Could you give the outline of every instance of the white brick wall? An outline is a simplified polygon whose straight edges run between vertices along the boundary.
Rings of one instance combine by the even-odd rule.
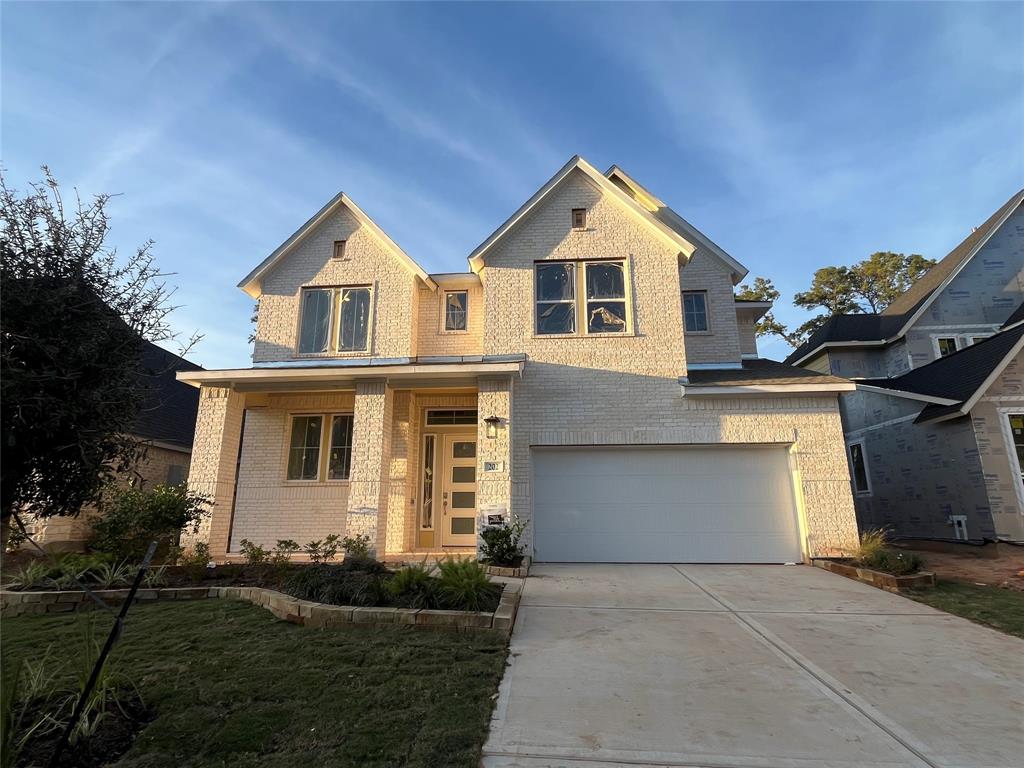
[[[435,292],[421,284],[417,290],[418,308],[417,339],[417,356],[444,355],[478,355],[482,353],[483,345],[482,337],[484,322],[483,290],[481,286],[467,288],[468,300],[467,332],[443,332],[442,311],[444,292],[443,288]]]
[[[705,291],[707,298],[708,320],[709,330],[705,333],[685,332],[686,359],[693,363],[735,363],[740,361],[740,341],[731,275],[720,261],[702,250],[698,250],[689,263],[679,268],[679,282],[681,291]]]

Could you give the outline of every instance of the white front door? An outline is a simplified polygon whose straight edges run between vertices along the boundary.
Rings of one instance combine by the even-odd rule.
[[[443,439],[443,453],[441,486],[442,526],[441,546],[476,546],[477,485],[476,480],[477,458],[476,434],[444,434]]]

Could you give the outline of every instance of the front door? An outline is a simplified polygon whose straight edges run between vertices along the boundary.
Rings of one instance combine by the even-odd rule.
[[[444,450],[442,465],[443,469],[441,486],[442,526],[441,542],[443,546],[476,546],[477,485],[476,480],[477,457],[476,434],[444,434],[443,439]]]
[[[1024,484],[1024,414],[1011,414],[1008,416],[1015,449],[1018,461],[1018,466],[1021,472],[1021,480]]]

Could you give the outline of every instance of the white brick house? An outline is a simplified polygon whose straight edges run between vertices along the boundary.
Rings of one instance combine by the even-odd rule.
[[[836,398],[853,387],[844,379],[757,359],[754,324],[769,306],[736,300],[732,289],[747,273],[741,265],[615,166],[604,174],[575,157],[469,256],[469,273],[428,275],[343,193],[330,202],[240,283],[259,304],[253,368],[180,374],[202,390],[189,485],[215,498],[214,514],[204,536],[218,561],[237,555],[242,538],[272,547],[279,538],[303,542],[332,533],[370,533],[378,556],[398,558],[473,551],[482,525],[512,517],[527,522],[527,551],[541,561],[781,562],[848,553],[858,537]]]

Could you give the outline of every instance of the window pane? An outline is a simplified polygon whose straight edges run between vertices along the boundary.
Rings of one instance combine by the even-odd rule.
[[[863,447],[859,444],[854,444],[850,446],[851,463],[853,468],[853,477],[855,490],[860,491],[868,491],[868,486],[866,468],[863,453]]]
[[[287,477],[291,480],[315,480],[318,476],[320,449],[320,439],[322,424],[322,416],[298,416],[293,418],[289,454],[288,470]]]
[[[537,264],[536,269],[537,291],[536,297],[538,301],[551,301],[570,300],[574,298],[574,264],[554,263],[552,264]]]
[[[940,356],[946,356],[956,351],[957,351],[957,343],[956,338],[952,337],[940,338],[937,341]]]
[[[368,329],[369,325],[370,293],[369,288],[351,288],[342,290],[341,299],[341,315],[339,335],[339,350],[344,351],[361,351],[367,348]]]
[[[476,467],[472,466],[466,467],[452,467],[452,483],[474,483],[476,479]]]
[[[474,458],[476,455],[476,442],[453,442],[452,455],[455,458]]]
[[[423,493],[421,509],[421,527],[425,529],[432,528],[433,479],[434,467],[435,439],[434,435],[426,435],[424,444],[423,483]]]
[[[575,305],[571,303],[556,303],[550,304],[538,303],[537,308],[537,334],[554,334],[573,333],[575,329]]]
[[[451,292],[446,293],[445,316],[445,330],[466,330],[468,294],[467,292]]]
[[[327,350],[331,317],[331,290],[316,289],[304,291],[303,296],[299,351],[303,353],[312,353],[323,352]]]
[[[708,327],[706,305],[706,295],[702,292],[683,293],[685,330],[693,332],[700,332],[707,331]]]
[[[328,473],[328,479],[349,479],[351,461],[353,416],[348,414],[334,416],[332,422],[330,450]]]
[[[588,333],[620,333],[626,330],[626,322],[625,317],[626,307],[625,302],[607,301],[603,302],[588,302],[587,306],[588,320]]]
[[[624,272],[622,264],[616,263],[607,263],[595,264],[586,264],[587,299],[625,299]]]
[[[471,509],[475,507],[475,492],[471,491],[460,491],[451,493],[452,499],[452,508],[461,509]]]
[[[451,517],[451,534],[473,534],[475,531],[475,519],[471,517]]]
[[[474,409],[459,409],[457,410],[432,410],[427,412],[426,423],[429,425],[472,425],[477,423],[478,411]]]

